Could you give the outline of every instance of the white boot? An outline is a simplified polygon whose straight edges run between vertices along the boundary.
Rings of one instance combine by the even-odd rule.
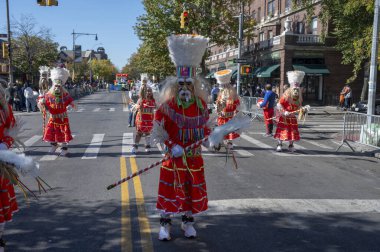
[[[149,153],[150,151],[151,146],[150,145],[146,145],[145,148],[145,152]]]
[[[50,154],[56,153],[54,152],[57,150],[58,146],[57,144],[55,145],[51,145],[51,147],[49,151]]]
[[[185,237],[190,238],[195,238],[197,234],[196,235],[196,231],[193,225],[194,225],[194,218],[192,217],[183,216],[182,219],[182,220],[181,228],[184,232]]]
[[[137,145],[133,145],[131,152],[132,154],[136,155],[137,154],[138,146]]]
[[[289,144],[289,147],[288,148],[290,152],[295,152],[296,150],[293,144]]]
[[[62,149],[60,153],[60,156],[66,157],[68,153],[68,150],[66,149]]]
[[[161,218],[160,222],[160,226],[159,235],[158,239],[162,241],[167,241],[171,240],[170,232],[171,224],[171,219],[169,219]]]
[[[276,150],[278,152],[282,152],[282,144],[278,144]]]

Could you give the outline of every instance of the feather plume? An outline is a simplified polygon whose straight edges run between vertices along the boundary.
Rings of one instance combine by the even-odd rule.
[[[167,38],[168,45],[171,61],[177,66],[198,66],[201,62],[206,49],[208,44],[209,39],[205,37],[198,35],[184,34],[179,35],[172,35]]]
[[[42,77],[42,75],[44,75],[48,76],[49,72],[49,70],[50,70],[48,66],[41,66],[39,67],[39,71]]]
[[[153,120],[153,127],[151,135],[151,144],[154,145],[159,144],[157,143],[163,144],[169,138],[168,135],[167,131],[164,128],[164,120],[160,121],[160,122],[155,120],[154,122]]]
[[[39,177],[38,176],[39,168],[39,164],[33,161],[34,160],[30,157],[25,156],[25,154],[17,154],[12,151],[8,150],[3,150],[1,151],[0,152],[0,162],[10,164],[14,166],[16,170],[24,176],[29,175],[35,178]]]
[[[63,85],[65,84],[70,75],[69,71],[65,68],[54,68],[51,70],[51,74],[50,78],[53,82],[53,84],[57,84],[57,80],[59,80],[62,82],[59,84]]]
[[[243,131],[244,129],[248,129],[250,126],[250,118],[240,113],[238,113],[238,114],[225,124],[217,127],[213,130],[209,137],[210,146],[216,146],[223,141],[224,136],[230,133],[238,131]]]
[[[302,82],[305,75],[305,72],[296,70],[297,71],[288,71],[287,73],[288,81],[290,85],[292,88],[297,87],[295,88],[299,87]]]

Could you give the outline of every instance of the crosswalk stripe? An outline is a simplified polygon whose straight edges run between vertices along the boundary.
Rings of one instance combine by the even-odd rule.
[[[82,159],[96,159],[103,141],[104,137],[105,134],[94,134],[91,142],[89,146],[86,150]]]
[[[92,111],[94,112],[98,112],[102,109],[100,108],[96,108]]]
[[[331,147],[321,143],[314,141],[307,140],[303,139],[301,139],[301,141],[311,144],[324,149],[335,149]]]
[[[81,108],[76,111],[79,112],[79,113],[84,111],[86,109],[83,108]]]
[[[298,144],[294,143],[294,147],[297,149],[304,150],[306,150],[306,148]]]
[[[109,108],[110,113],[111,112],[114,112],[115,110],[115,108]]]
[[[272,150],[274,149],[274,147],[266,144],[249,136],[245,134],[243,134],[242,133],[241,138],[259,147]]]
[[[40,135],[34,135],[34,136],[24,142],[24,144],[26,147],[30,147],[31,146],[41,139],[43,137]]]
[[[40,160],[41,161],[52,161],[57,159],[58,155],[59,154],[46,154],[48,155],[44,155]]]
[[[158,149],[161,153],[162,157],[163,156],[165,155],[160,143],[156,143],[158,144],[156,145]]]
[[[234,149],[232,150],[241,156],[246,157],[251,157],[255,155],[251,153],[250,152],[243,149],[236,149],[236,147],[240,147],[234,144]]]
[[[133,142],[133,133],[123,133],[122,146],[122,155],[123,157],[127,157],[136,156],[131,154]]]

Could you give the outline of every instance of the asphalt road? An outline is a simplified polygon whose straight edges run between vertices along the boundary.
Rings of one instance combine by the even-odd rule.
[[[169,242],[158,242],[159,217],[155,208],[159,171],[158,167],[128,183],[108,191],[106,186],[162,158],[160,150],[154,147],[151,153],[145,153],[142,144],[136,157],[130,155],[133,128],[127,128],[128,113],[125,108],[125,98],[122,92],[99,92],[78,100],[79,110],[69,114],[74,139],[69,146],[70,155],[66,157],[47,155],[50,145],[41,141],[42,129],[42,116],[38,113],[25,113],[17,115],[25,122],[25,130],[21,138],[28,145],[26,154],[31,156],[40,163],[40,175],[54,188],[46,193],[42,193],[37,201],[30,196],[27,202],[19,189],[17,195],[21,211],[14,216],[13,222],[7,224],[5,236],[8,251],[320,251],[380,251],[378,236],[380,229],[380,171],[379,160],[360,153],[354,153],[344,146],[339,152],[334,152],[339,144],[333,137],[341,128],[342,116],[310,116],[301,129],[302,140],[297,145],[297,153],[284,152],[280,153],[273,152],[277,142],[263,136],[264,128],[262,122],[254,120],[250,129],[236,142],[234,149],[238,164],[238,170],[233,167],[231,158],[227,159],[225,153],[205,152],[206,176],[209,201],[209,211],[196,217],[196,228],[199,234],[196,239],[185,239],[180,229],[180,217],[173,217],[172,236],[173,240]],[[24,182],[37,192],[37,187],[31,178],[23,178]]]

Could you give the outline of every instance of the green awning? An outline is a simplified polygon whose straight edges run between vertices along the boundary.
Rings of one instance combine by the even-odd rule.
[[[233,79],[237,78],[237,71],[239,70],[236,69],[234,70],[233,70],[232,74],[231,79]]]
[[[294,70],[304,71],[306,75],[307,74],[311,75],[314,74],[330,74],[330,72],[327,68],[326,65],[319,64],[313,65],[305,65],[307,64],[302,65],[298,65],[294,64],[293,66]]]
[[[272,76],[272,72],[277,70],[278,69],[280,65],[278,64],[275,65],[264,67],[259,68],[256,72],[255,71],[257,77],[260,78],[268,78]]]

